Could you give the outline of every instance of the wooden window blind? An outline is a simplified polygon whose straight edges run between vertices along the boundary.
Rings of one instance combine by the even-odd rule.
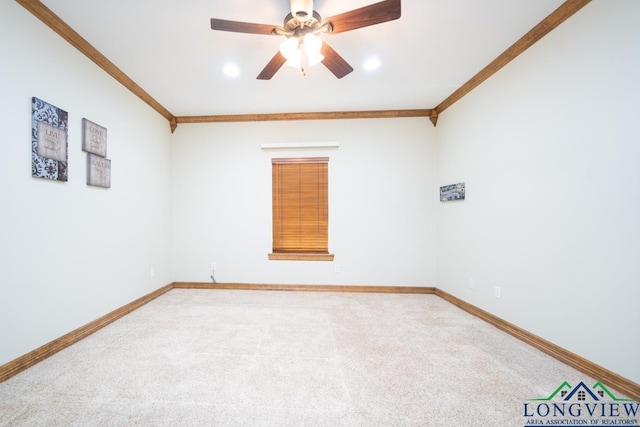
[[[285,259],[332,260],[333,256],[328,253],[328,157],[315,157],[311,158],[272,158],[273,252],[269,255],[269,259]]]

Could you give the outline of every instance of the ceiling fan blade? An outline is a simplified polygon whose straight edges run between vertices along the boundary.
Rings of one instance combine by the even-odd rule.
[[[338,33],[352,30],[393,20],[400,18],[401,14],[401,0],[386,0],[380,2],[331,17],[323,22],[330,22],[333,29],[331,33]]]
[[[257,77],[257,79],[264,80],[270,80],[281,67],[285,64],[286,58],[278,51]]]
[[[339,79],[340,79],[353,71],[353,68],[332,48],[324,41],[323,41],[321,53],[324,57],[322,63]]]
[[[267,35],[274,35],[273,31],[278,27],[272,25],[248,23],[242,22],[211,18],[211,27],[213,30],[244,33]]]

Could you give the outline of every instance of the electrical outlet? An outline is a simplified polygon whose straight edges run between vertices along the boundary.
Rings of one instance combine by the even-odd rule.
[[[334,267],[334,271],[335,273],[339,273],[341,272],[341,268],[339,264],[335,264]]]
[[[470,278],[469,281],[469,288],[471,289],[475,289],[475,280],[474,278]]]
[[[215,272],[217,269],[217,265],[214,261],[212,264],[212,272]]]
[[[501,288],[497,286],[495,286],[494,290],[494,294],[495,298],[500,299],[501,297]]]
[[[149,276],[150,274],[150,278],[154,278],[156,273],[154,268],[151,268],[150,271]]]

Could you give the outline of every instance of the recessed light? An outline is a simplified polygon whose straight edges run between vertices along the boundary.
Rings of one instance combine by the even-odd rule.
[[[367,70],[374,70],[380,67],[381,63],[379,59],[374,57],[371,57],[366,60],[364,64],[364,68]]]
[[[224,67],[224,72],[226,76],[231,77],[235,77],[239,74],[239,70],[237,66],[234,64],[229,64]]]

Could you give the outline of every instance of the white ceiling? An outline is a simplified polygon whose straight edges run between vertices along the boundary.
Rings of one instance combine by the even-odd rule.
[[[562,4],[563,0],[402,0],[402,16],[398,20],[334,35],[326,34],[324,38],[355,70],[342,79],[338,79],[321,64],[310,69],[305,77],[299,70],[284,66],[269,81],[255,80],[257,76],[278,49],[282,37],[214,31],[210,29],[210,17],[279,26],[289,11],[289,0],[75,0],[41,0],[47,6],[175,116],[270,113],[419,109],[433,108],[522,36]],[[314,0],[314,8],[324,18],[371,4],[377,0]],[[364,70],[363,63],[369,56],[377,56],[383,64],[373,72]],[[241,73],[235,78],[227,78],[222,70],[227,63],[236,63]]]

